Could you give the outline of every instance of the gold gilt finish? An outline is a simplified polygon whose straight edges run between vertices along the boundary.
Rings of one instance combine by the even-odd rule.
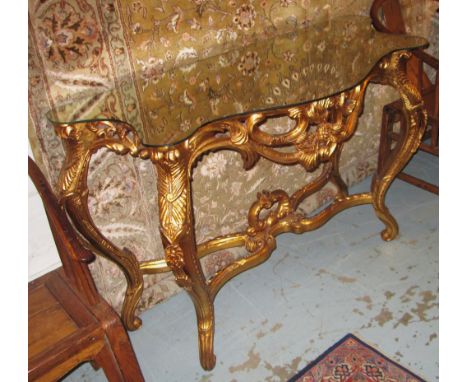
[[[125,274],[128,285],[121,317],[129,330],[137,329],[142,322],[134,314],[143,289],[143,275],[172,271],[179,286],[188,292],[195,306],[198,325],[200,360],[203,368],[210,371],[215,365],[213,346],[214,324],[214,298],[222,286],[236,275],[265,261],[276,246],[275,236],[285,232],[301,233],[318,228],[339,212],[349,207],[372,203],[378,217],[385,225],[382,235],[383,240],[392,240],[398,234],[398,225],[384,204],[385,195],[392,181],[418,147],[426,122],[426,115],[419,92],[406,80],[403,69],[404,61],[410,54],[401,50],[386,56],[360,85],[336,95],[300,106],[261,112],[211,123],[199,129],[190,137],[176,145],[164,147],[143,146],[134,129],[125,123],[98,121],[56,125],[56,132],[65,140],[66,160],[59,182],[62,201],[78,229],[98,252],[116,263]],[[165,260],[139,262],[131,251],[115,246],[101,234],[92,221],[87,206],[88,192],[86,180],[90,160],[93,153],[103,146],[121,155],[128,154],[153,161],[158,173],[158,193],[161,235],[165,250]],[[260,157],[285,165],[300,164],[309,172],[322,166],[320,176],[291,195],[281,190],[260,193],[248,212],[248,227],[246,231],[219,237],[199,245],[195,241],[190,179],[193,166],[203,154],[222,149],[234,150],[240,153],[246,169],[252,168]],[[370,192],[350,196],[339,172],[339,159],[343,145],[354,133],[362,108],[366,88],[369,82],[389,85],[398,90],[404,105],[407,128],[397,154],[374,178]],[[245,246],[249,253],[247,257],[236,261],[206,281],[199,259],[213,252],[235,246]],[[324,186],[329,181],[333,182],[339,191],[333,203],[312,217],[306,217],[295,210],[304,199]],[[295,127],[285,134],[271,135],[261,130],[260,126],[270,117],[287,116],[295,121]]]

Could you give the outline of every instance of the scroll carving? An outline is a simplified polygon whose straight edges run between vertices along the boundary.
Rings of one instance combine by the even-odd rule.
[[[88,197],[87,176],[91,155],[100,148],[105,147],[119,154],[125,154],[129,153],[134,156],[138,156],[140,141],[138,136],[130,126],[122,123],[98,122],[80,123],[72,125],[56,125],[56,132],[64,140],[66,153],[65,163],[60,174],[58,184],[60,196],[76,227],[95,249],[99,253],[117,264],[124,274],[127,281],[127,288],[122,311],[122,320],[128,329],[135,330],[141,325],[141,320],[135,316],[135,311],[143,290],[143,278],[139,268],[139,263],[135,255],[126,248],[120,249],[103,236],[93,222],[88,209]]]
[[[299,106],[253,113],[247,116],[235,117],[211,123],[201,128],[183,142],[172,146],[156,147],[144,147],[134,130],[128,124],[117,122],[95,122],[56,126],[57,134],[65,141],[66,159],[59,180],[60,196],[77,228],[99,253],[116,263],[124,272],[128,285],[122,312],[123,321],[128,329],[136,329],[141,323],[134,313],[143,289],[143,273],[157,273],[171,269],[179,286],[185,288],[193,300],[197,316],[201,365],[209,371],[216,364],[213,349],[214,321],[213,301],[220,288],[234,276],[265,261],[276,246],[275,236],[284,232],[300,233],[318,228],[339,212],[350,207],[365,204],[373,204],[376,213],[386,226],[382,234],[383,239],[392,240],[398,232],[398,226],[383,201],[390,184],[418,147],[424,130],[427,118],[420,94],[405,78],[403,62],[408,56],[408,52],[396,52],[382,59],[377,68],[360,85],[336,95]],[[165,250],[165,260],[139,262],[130,250],[118,248],[102,235],[91,219],[87,205],[88,190],[86,180],[90,160],[93,153],[103,147],[122,155],[126,154],[153,161],[158,173],[158,196],[161,234]],[[251,168],[262,157],[279,164],[290,165],[299,164],[310,172],[322,166],[321,174],[312,182],[304,186],[290,196],[281,190],[260,193],[249,211],[247,231],[217,238],[197,246],[194,235],[193,216],[190,193],[190,171],[199,158],[206,153],[222,149],[235,150],[241,155],[246,169]],[[343,145],[354,133],[362,106],[366,88],[370,81],[391,86],[399,91],[404,107],[406,122],[402,143],[394,160],[386,165],[374,178],[371,192],[349,195],[339,172],[339,158]],[[249,253],[247,257],[236,261],[217,273],[210,281],[205,280],[199,258],[216,250],[245,245]],[[296,211],[301,201],[325,185],[329,180],[338,187],[338,195],[333,202],[311,218]],[[269,134],[260,128],[267,119],[286,115],[296,123],[290,131],[280,134]]]
[[[249,223],[245,245],[247,250],[252,253],[258,250],[264,246],[267,246],[269,242],[274,241],[274,237],[270,231],[273,226],[294,212],[290,199],[284,191],[280,190],[277,190],[272,192],[263,191],[257,195],[257,200],[252,206],[249,211],[248,219]],[[260,213],[264,210],[270,210],[275,204],[277,204],[276,208],[268,213],[266,217],[260,219]]]
[[[362,107],[362,99],[367,85],[367,81],[350,90],[331,97],[302,106],[260,113],[254,113],[243,119],[232,119],[208,125],[200,129],[189,141],[189,147],[192,152],[190,162],[192,166],[200,156],[206,152],[224,148],[238,151],[244,160],[244,168],[251,168],[261,155],[274,162],[281,164],[301,164],[308,172],[316,169],[319,164],[327,160],[332,156],[338,145],[350,138],[355,129],[358,115]],[[261,130],[261,125],[270,117],[287,116],[295,121],[295,126],[292,130],[282,134],[271,135]],[[277,149],[290,146],[292,151],[286,152]]]
[[[64,140],[67,157],[59,178],[59,191],[62,198],[78,192],[82,185],[79,182],[83,180],[83,174],[87,172],[91,155],[101,148],[105,147],[112,151],[122,155],[129,153],[133,156],[138,156],[141,142],[135,130],[129,125],[119,122],[96,121],[98,122],[79,123],[71,125],[57,125],[55,129],[58,136]]]
[[[419,146],[427,124],[427,115],[422,98],[419,92],[411,82],[406,78],[404,62],[412,55],[408,52],[403,51],[399,52],[395,52],[390,55],[383,58],[370,77],[372,81],[377,83],[391,86],[399,92],[401,100],[403,104],[403,112],[405,117],[405,121],[402,125],[403,132],[400,146],[397,154],[393,160],[385,164],[382,173],[374,175],[372,188],[374,193],[373,205],[376,213],[380,220],[385,224],[386,228],[381,234],[382,238],[387,241],[394,239],[398,233],[398,224],[385,205],[385,196],[388,189],[398,173],[402,170]]]

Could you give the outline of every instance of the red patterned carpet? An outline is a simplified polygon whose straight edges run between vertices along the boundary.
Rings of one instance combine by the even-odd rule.
[[[348,334],[290,380],[289,382],[425,382],[424,380],[398,364],[363,342],[352,334]]]

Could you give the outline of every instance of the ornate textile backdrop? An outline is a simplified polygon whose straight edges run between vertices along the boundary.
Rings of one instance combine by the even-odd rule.
[[[350,14],[369,15],[371,0],[229,0],[145,0],[137,1],[115,0],[29,0],[29,136],[35,159],[51,182],[55,185],[64,156],[64,151],[50,124],[46,121],[45,112],[52,107],[71,100],[78,93],[115,89],[103,107],[108,111],[118,111],[136,126],[154,123],[159,115],[149,112],[143,115],[139,102],[143,93],[162,91],[157,82],[167,68],[221,52],[235,45],[246,44],[256,38],[303,26],[332,17]],[[90,196],[89,207],[96,224],[109,239],[132,250],[140,260],[164,257],[159,235],[154,167],[149,162],[123,157],[101,150],[93,157],[89,179]],[[281,188],[289,193],[315,176],[297,167],[284,167],[262,160],[251,170],[245,173],[237,153],[222,151],[204,157],[194,171],[193,192],[195,211],[197,241],[246,228],[248,209],[260,190]],[[392,90],[378,86],[371,86],[366,97],[365,111],[352,144],[347,145],[342,156],[342,170],[345,181],[351,184],[363,179],[375,168],[382,106],[396,97]],[[125,289],[125,279],[118,268],[105,259],[99,258],[91,267],[100,293],[120,312]],[[145,288],[140,309],[146,309],[180,290],[170,274],[145,276]],[[213,254],[203,261],[206,273],[210,275],[247,252],[237,249]],[[430,17],[423,17],[431,14],[424,0],[416,1],[422,11],[407,13],[427,36],[430,31]],[[308,213],[330,199],[335,191],[330,185],[305,202],[302,207]],[[277,132],[288,127],[289,120],[279,119],[269,123],[269,128]],[[164,121],[157,121],[158,128],[164,129]],[[195,73],[192,81],[201,81]]]

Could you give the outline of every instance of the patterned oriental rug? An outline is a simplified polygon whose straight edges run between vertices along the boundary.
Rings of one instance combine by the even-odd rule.
[[[292,378],[288,382],[427,382],[382,354],[359,339],[352,334],[348,334]]]

